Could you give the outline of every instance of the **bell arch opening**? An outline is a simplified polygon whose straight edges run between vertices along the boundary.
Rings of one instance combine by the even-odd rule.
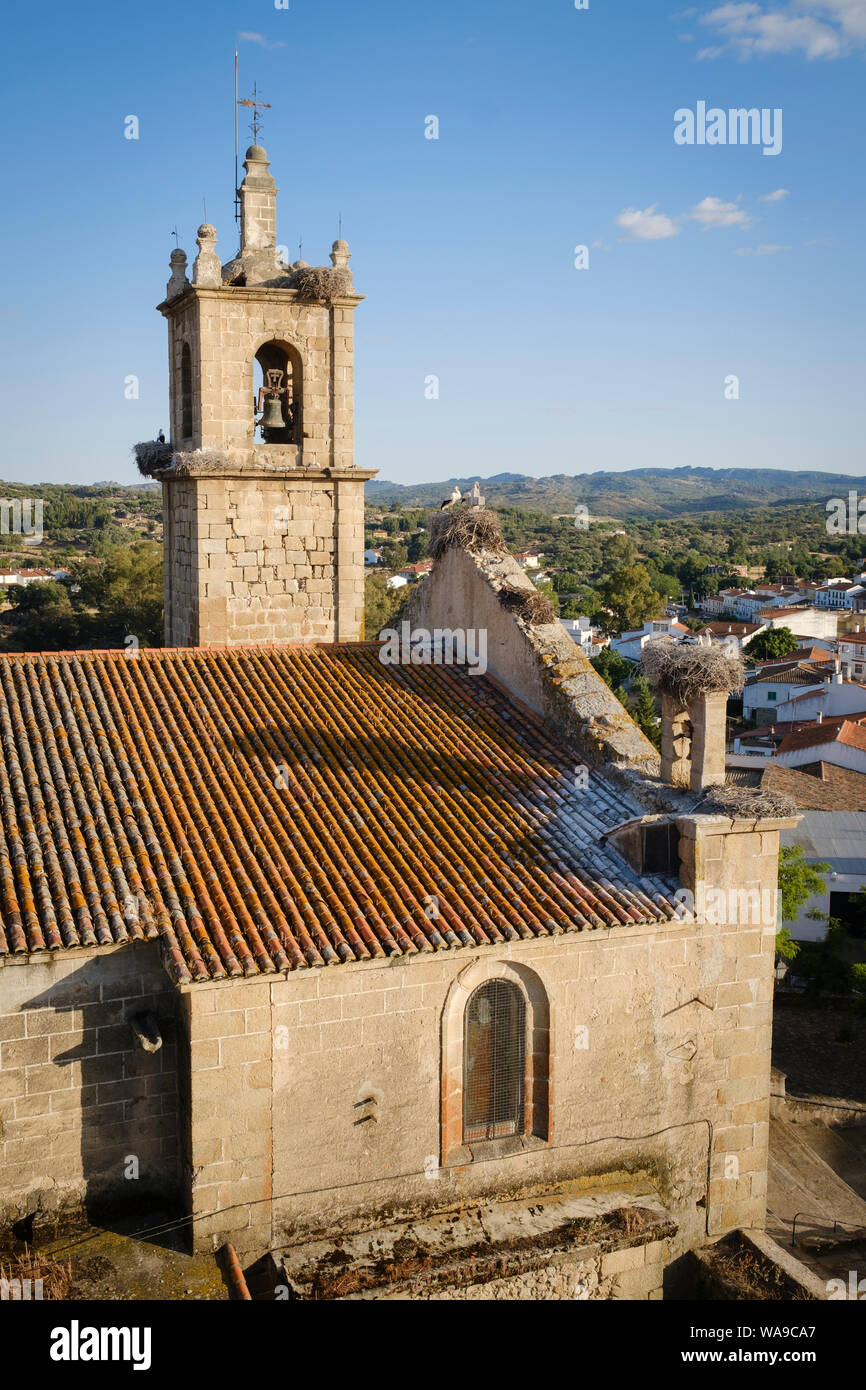
[[[182,347],[181,364],[180,437],[184,442],[190,440],[193,434],[193,398],[191,349],[188,343],[184,342]]]
[[[253,398],[254,444],[300,444],[302,427],[302,366],[300,354],[291,344],[272,340],[262,345],[255,354],[253,369],[254,394]]]

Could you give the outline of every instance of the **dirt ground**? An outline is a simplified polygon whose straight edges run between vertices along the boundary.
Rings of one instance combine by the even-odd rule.
[[[156,1229],[171,1222],[176,1213],[153,1211],[146,1220],[130,1217],[104,1226],[95,1224],[69,1230],[54,1239],[37,1239],[30,1248],[33,1258],[56,1261],[62,1266],[71,1265],[71,1282],[65,1295],[68,1300],[165,1300],[170,1301],[227,1300],[230,1295],[222,1273],[222,1265],[217,1255],[189,1255],[184,1252],[182,1236],[176,1231]],[[0,1253],[0,1263],[9,1267],[11,1256],[24,1254],[25,1243],[7,1238]]]
[[[838,1001],[822,1006],[807,1003],[799,996],[790,996],[780,992],[775,999],[773,1029],[773,1065],[786,1074],[788,1095],[819,1095],[866,1103],[866,1015],[856,1015]]]

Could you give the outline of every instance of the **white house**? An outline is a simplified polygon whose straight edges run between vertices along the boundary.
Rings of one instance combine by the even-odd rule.
[[[582,616],[575,619],[560,619],[560,624],[568,634],[580,647],[584,654],[590,659],[598,654],[607,643],[607,639],[601,638],[599,630],[593,626],[589,617]]]
[[[761,632],[765,630],[766,624],[762,623],[751,623],[726,620],[718,620],[709,623],[698,632],[699,637],[710,638],[712,642],[735,648],[738,655],[745,645]]]
[[[36,582],[44,582],[59,577],[59,573],[46,569],[29,569],[13,571],[9,570],[0,571],[0,586],[6,587],[18,585],[26,585]],[[68,574],[68,571],[63,571],[62,574]]]
[[[833,639],[837,636],[838,622],[838,612],[807,605],[799,605],[790,607],[758,609],[754,620],[764,623],[768,628],[788,628],[795,636]]]
[[[386,587],[390,589],[395,590],[406,586],[409,582],[405,575],[401,574],[393,574],[386,580]]]
[[[811,721],[843,715],[866,715],[866,685],[853,681],[845,681],[841,670],[832,671],[821,690],[799,692],[778,705],[777,717],[780,722]]]
[[[647,642],[660,639],[670,640],[692,635],[690,629],[675,619],[665,618],[645,621],[641,629],[623,633],[610,639],[610,648],[626,659],[636,663],[640,662],[643,649]]]
[[[544,553],[522,552],[516,552],[514,557],[521,565],[526,570],[536,570],[540,568],[540,564],[544,557]]]
[[[837,647],[842,668],[849,679],[866,679],[866,629],[858,628],[853,631],[839,637]]]
[[[826,932],[825,924],[808,916],[814,910],[825,916],[844,914],[847,895],[858,892],[866,879],[866,812],[841,809],[830,811],[805,810],[796,828],[781,831],[782,846],[801,846],[807,863],[830,863],[830,871],[824,875],[825,890],[802,904],[794,923],[789,929],[796,940],[814,941],[823,939]],[[796,963],[790,969],[796,975]]]
[[[372,566],[381,563],[383,551],[371,548],[364,551],[364,562],[365,566]]]
[[[748,675],[743,691],[743,718],[755,719],[760,723],[777,722],[782,718],[777,713],[778,707],[791,699],[794,695],[803,693],[808,690],[820,690],[824,687],[825,675],[818,666],[795,660],[767,663]]]
[[[855,601],[866,592],[863,584],[841,577],[836,577],[825,581],[815,594],[815,603],[818,607],[846,610],[854,609]]]
[[[866,774],[866,724],[857,721],[863,717],[855,715],[850,718],[840,717],[824,720],[794,730],[785,737],[775,754],[775,761],[783,766],[800,767],[820,761]]]

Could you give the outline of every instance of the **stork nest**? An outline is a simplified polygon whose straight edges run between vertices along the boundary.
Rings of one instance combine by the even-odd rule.
[[[140,442],[134,445],[132,451],[140,474],[145,477],[153,477],[156,472],[170,466],[175,452],[171,444],[152,440]]]
[[[645,646],[642,656],[643,669],[653,687],[660,693],[670,696],[683,706],[687,706],[699,696],[713,693],[732,693],[742,688],[745,680],[745,668],[741,658],[729,658],[719,646],[709,647],[654,641]]]
[[[514,585],[506,584],[498,591],[499,602],[516,616],[533,625],[541,625],[556,622],[555,610],[547,597],[536,590],[531,591]]]
[[[331,304],[337,299],[352,292],[352,277],[347,269],[340,267],[309,266],[297,269],[294,274],[294,286],[297,291],[299,300],[304,303]]]
[[[733,785],[720,785],[712,789],[701,805],[702,811],[718,811],[733,818],[787,817],[797,812],[795,802],[784,793],[762,788],[752,788]]]
[[[437,513],[432,517],[427,553],[432,559],[437,560],[450,548],[460,548],[472,553],[491,552],[495,554],[508,553],[495,513],[485,508],[467,508],[458,506],[451,510]]]

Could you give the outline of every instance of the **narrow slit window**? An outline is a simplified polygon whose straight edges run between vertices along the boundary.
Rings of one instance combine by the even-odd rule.
[[[497,979],[485,983],[473,993],[466,1008],[464,1028],[463,1140],[469,1142],[521,1134],[524,1129],[525,1050],[525,1003],[519,987],[507,981]]]
[[[184,441],[193,437],[192,372],[191,352],[188,343],[184,343],[182,348],[181,369],[181,436]]]

